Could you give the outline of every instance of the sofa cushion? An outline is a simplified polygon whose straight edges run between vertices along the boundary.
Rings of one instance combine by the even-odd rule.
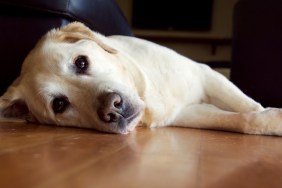
[[[40,13],[47,13],[68,18],[68,19],[82,22],[92,29],[100,32],[106,35],[122,34],[123,35],[132,35],[131,30],[126,20],[118,6],[114,0],[61,0],[57,1],[43,0],[31,0],[27,1],[19,0],[0,0],[0,6],[5,7],[5,13],[11,14],[29,14],[33,12]],[[1,12],[0,15],[3,14],[3,7]]]

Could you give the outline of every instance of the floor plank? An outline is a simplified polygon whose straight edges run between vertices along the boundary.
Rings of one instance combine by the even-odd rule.
[[[57,188],[112,187],[118,188],[133,187],[139,188],[148,187],[176,187],[207,187],[211,188],[230,187],[281,187],[282,181],[280,177],[282,173],[282,138],[278,137],[246,135],[226,132],[179,128],[162,128],[156,129],[140,128],[128,135],[121,135],[100,133],[92,130],[17,123],[0,123],[0,187],[31,188]]]

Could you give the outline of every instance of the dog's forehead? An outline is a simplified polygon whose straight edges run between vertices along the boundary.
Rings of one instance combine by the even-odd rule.
[[[61,53],[58,49],[57,45],[52,44],[54,43],[47,42],[36,46],[34,49],[32,49],[26,58],[23,63],[22,70],[22,72],[32,72],[33,70],[36,72],[41,72],[43,67],[44,68],[46,69],[45,71],[49,70],[45,68],[47,66],[53,62],[55,62],[62,58],[63,53]]]
[[[24,62],[22,68],[22,73],[25,73],[33,75],[35,77],[40,74],[48,74],[50,77],[55,74],[58,75],[64,75],[69,72],[71,64],[73,60],[79,53],[83,53],[83,48],[79,45],[80,46],[54,41],[55,40],[45,39],[47,40],[40,41],[33,50],[29,53]]]
[[[35,47],[36,52],[38,55],[35,54],[34,57],[40,58],[41,61],[47,60],[51,62],[58,60],[60,60],[65,57],[69,55],[77,47],[69,43],[58,42],[58,41],[50,39],[46,39],[42,41],[38,47]]]
[[[90,45],[91,43],[92,48],[95,43],[97,48],[99,46],[94,42],[90,40],[86,39],[82,39],[75,42],[70,42],[58,40],[56,40],[56,38],[49,37],[45,37],[39,41],[35,48],[41,51],[41,53],[50,55],[51,54],[55,53],[58,54],[67,54],[71,52],[74,52],[84,50],[88,50],[85,47]]]
[[[59,63],[63,63],[66,61],[71,60],[71,58],[75,58],[77,55],[81,55],[92,54],[100,48],[93,49],[93,47],[97,47],[98,46],[94,43],[88,40],[82,40],[75,43],[71,43],[58,41],[51,38],[45,38],[38,42],[38,43],[35,47],[29,54],[27,58],[25,63],[30,64],[39,65],[41,64],[46,65],[46,63],[54,63],[52,64]]]

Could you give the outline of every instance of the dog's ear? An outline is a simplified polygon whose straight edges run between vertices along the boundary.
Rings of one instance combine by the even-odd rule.
[[[29,110],[18,88],[18,87],[13,84],[8,89],[0,98],[0,117],[5,118],[15,118],[26,119],[26,118],[29,114]]]
[[[73,22],[55,31],[55,37],[60,41],[73,43],[83,39],[86,39],[94,41],[101,47],[106,51],[113,54],[117,53],[117,50],[111,47],[100,40],[96,35],[98,35],[98,34],[93,32],[93,31],[83,24],[79,22]]]

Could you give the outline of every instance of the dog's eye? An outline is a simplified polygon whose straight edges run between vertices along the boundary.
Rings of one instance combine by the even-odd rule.
[[[81,74],[86,73],[86,72],[88,68],[88,64],[89,66],[88,60],[86,56],[78,56],[75,60],[74,65],[75,63],[76,69],[76,73]]]
[[[65,111],[70,104],[70,103],[66,97],[57,97],[56,99],[55,97],[52,103],[52,107],[53,111],[55,114],[62,113]]]

